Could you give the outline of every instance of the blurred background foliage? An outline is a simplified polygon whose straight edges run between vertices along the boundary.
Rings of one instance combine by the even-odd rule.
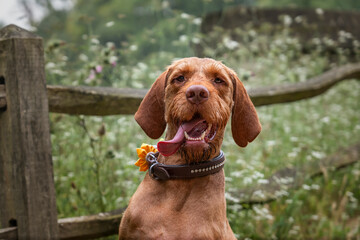
[[[241,24],[231,30],[216,25],[207,33],[202,32],[205,17],[210,14],[238,7],[302,9],[311,9],[321,16],[328,10],[356,12],[360,11],[360,1],[356,0],[256,0],[196,0],[191,1],[175,0],[107,0],[89,1],[81,0],[65,1],[70,7],[57,9],[51,0],[36,0],[35,4],[42,7],[46,15],[40,20],[33,20],[32,5],[25,0],[19,1],[36,33],[44,38],[45,46],[47,80],[49,84],[149,88],[158,75],[175,59],[199,54],[220,60],[235,70],[248,87],[254,87],[304,81],[334,67],[352,62],[360,62],[360,41],[350,33],[340,30],[334,38],[314,36],[305,43],[290,32],[293,23],[307,25],[307,20],[301,17],[291,17],[285,13],[276,17],[280,24],[275,32],[261,31],[270,27],[266,22],[256,28],[252,23]],[[243,150],[234,145],[229,128],[224,138],[223,149],[227,156],[226,173],[226,198],[232,202],[228,207],[228,215],[231,226],[239,239],[360,239],[360,210],[359,205],[360,163],[338,171],[325,172],[325,178],[308,179],[299,190],[293,191],[285,188],[278,194],[283,198],[272,203],[251,206],[238,204],[238,199],[228,191],[266,182],[268,177],[283,167],[296,167],[332,154],[341,147],[346,147],[360,140],[360,90],[358,82],[348,81],[315,98],[293,103],[257,108],[264,129],[256,141]],[[132,116],[115,116],[103,117],[71,116],[63,114],[50,114],[55,178],[59,218],[92,214],[124,207],[144,175],[133,165],[137,158],[135,149],[143,143],[156,144],[156,140],[148,139],[134,121]],[[312,43],[312,49],[304,51],[304,45]],[[343,42],[352,42],[351,47],[343,47]]]

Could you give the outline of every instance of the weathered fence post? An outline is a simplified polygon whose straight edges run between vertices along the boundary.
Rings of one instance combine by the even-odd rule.
[[[14,25],[10,25],[0,30],[0,84],[5,86],[0,87],[0,96],[1,89],[5,89],[6,101],[1,101],[7,106],[0,111],[0,229],[12,226],[17,226],[17,233],[18,239],[59,239],[57,220],[56,200],[55,196],[49,127],[48,104],[46,90],[44,66],[44,54],[42,38]]]

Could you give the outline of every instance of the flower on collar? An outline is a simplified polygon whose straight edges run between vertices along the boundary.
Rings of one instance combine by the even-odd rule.
[[[139,167],[140,168],[139,171],[147,171],[149,167],[148,168],[148,164],[146,160],[146,156],[149,152],[153,152],[156,153],[157,151],[157,150],[154,146],[146,144],[143,143],[140,148],[137,148],[136,150],[139,158],[136,162],[135,165]]]

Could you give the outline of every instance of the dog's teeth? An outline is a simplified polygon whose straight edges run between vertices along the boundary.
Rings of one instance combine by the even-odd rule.
[[[189,140],[190,138],[186,131],[184,133],[186,139]]]
[[[201,140],[203,140],[205,137],[207,131],[204,131],[201,136],[200,139]]]
[[[206,133],[208,131],[203,132],[200,137],[196,138],[190,137],[186,131],[184,131],[184,135],[186,140],[195,141],[200,141],[205,139]]]

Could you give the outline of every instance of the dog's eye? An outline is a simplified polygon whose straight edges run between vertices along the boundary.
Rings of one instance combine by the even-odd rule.
[[[179,76],[175,78],[174,77],[174,81],[180,82],[184,82],[185,81],[185,77],[181,75]]]
[[[223,81],[222,79],[217,77],[217,78],[214,79],[214,81],[217,85],[218,84],[224,83],[224,79]]]

